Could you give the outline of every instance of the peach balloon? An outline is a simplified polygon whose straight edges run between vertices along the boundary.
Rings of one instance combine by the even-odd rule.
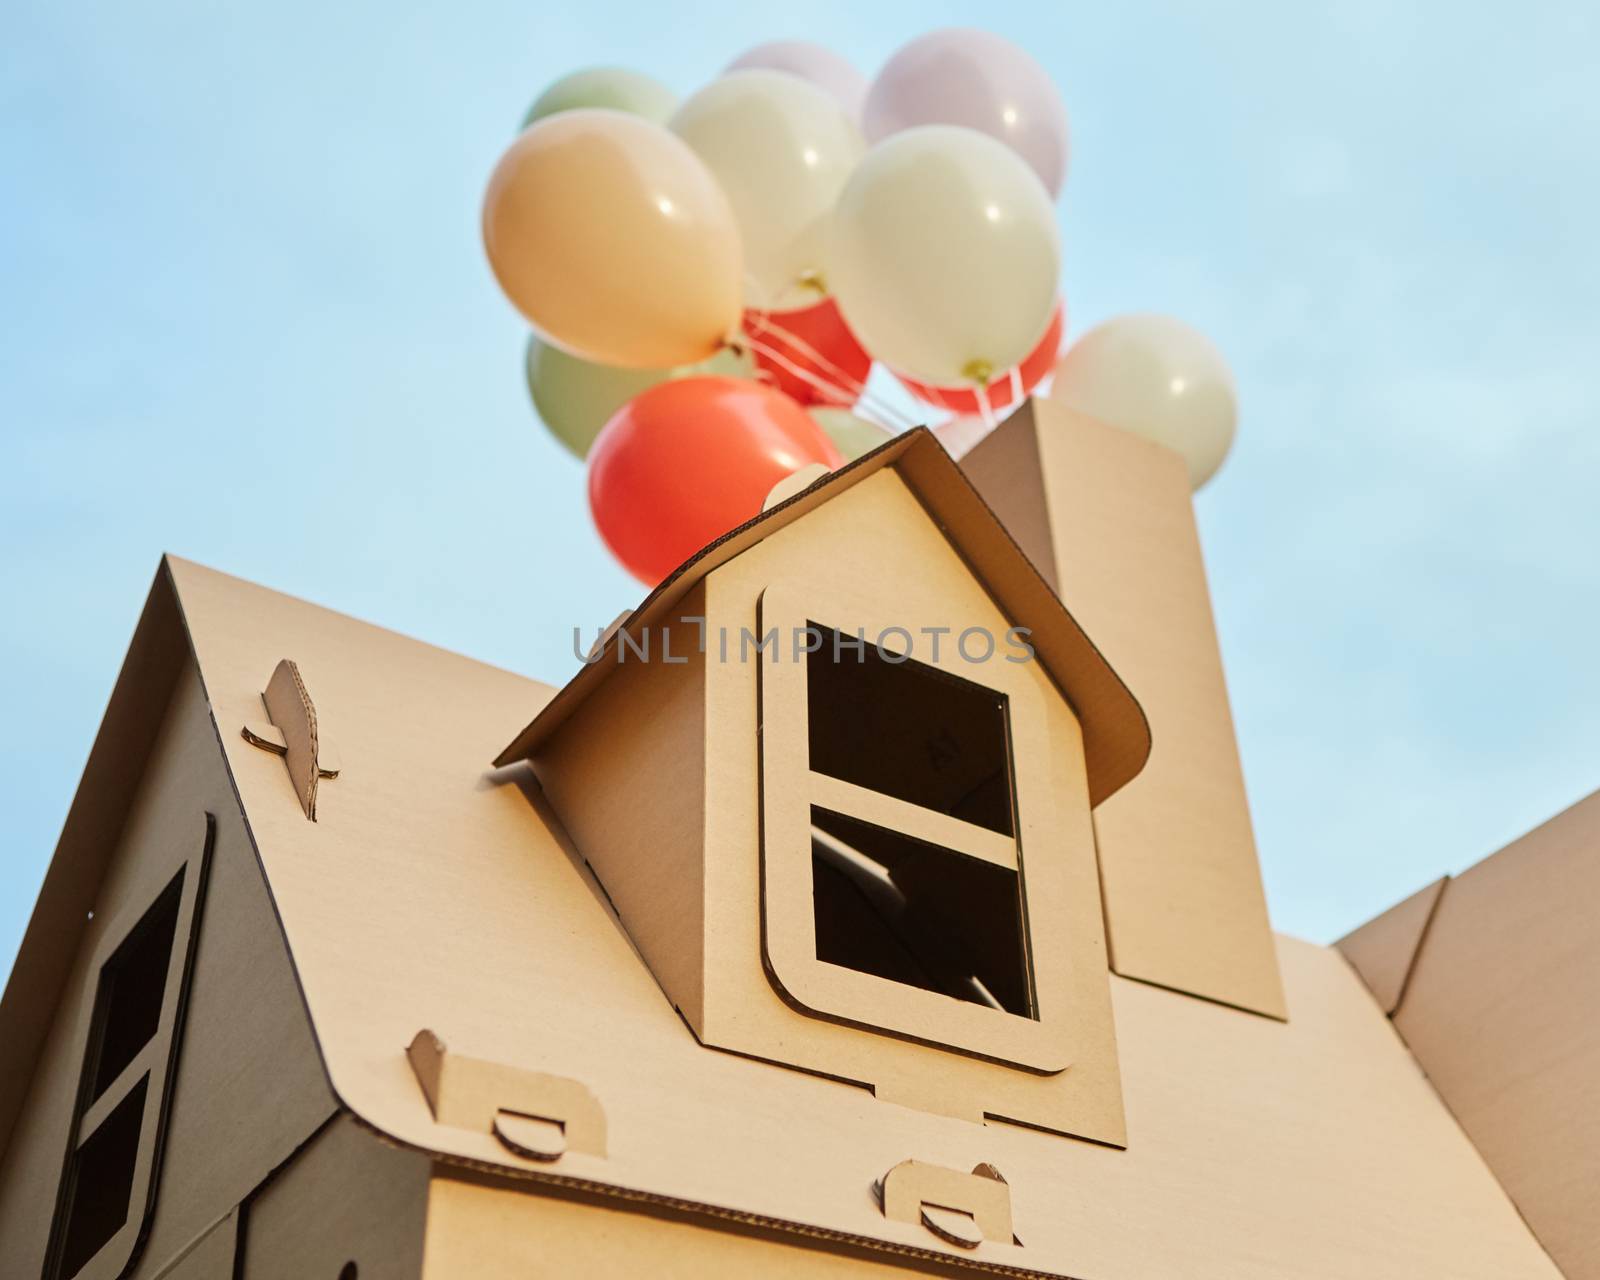
[[[744,275],[740,237],[728,200],[706,166],[682,140],[651,121],[612,110],[578,109],[547,117],[525,130],[503,155],[490,180],[483,204],[483,237],[492,269],[506,295],[546,341],[580,358],[631,368],[661,368],[702,361],[716,352],[739,330]]]

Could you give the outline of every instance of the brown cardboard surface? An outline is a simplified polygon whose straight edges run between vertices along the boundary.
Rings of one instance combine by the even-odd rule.
[[[1347,935],[1335,944],[1365,982],[1385,1013],[1392,1015],[1399,1006],[1418,951],[1449,879],[1445,877],[1427,886]]]
[[[1600,798],[1598,792],[1449,882],[1423,943],[1394,1024],[1443,1098],[1568,1280],[1600,1278],[1600,1215],[1596,1211],[1596,1191],[1600,1186],[1600,935],[1594,913],[1600,898]]]
[[[618,630],[638,634],[684,612],[676,606],[707,574],[885,468],[899,473],[1006,615],[1033,629],[1030,640],[1043,664],[1065,693],[1081,723],[1087,756],[1091,800],[1096,804],[1126,784],[1142,768],[1150,750],[1149,729],[1138,702],[930,432],[923,427],[894,438],[706,547],[661,583]],[[494,762],[503,765],[535,755],[543,742],[620,664],[604,661],[590,664],[556,694]]]
[[[90,960],[122,913],[138,913],[151,902],[189,851],[167,837],[209,811],[215,818],[214,845],[154,1213],[140,1267],[156,1272],[240,1201],[330,1113],[334,1106],[272,905],[239,811],[197,673],[182,657],[182,634],[171,634],[176,668],[168,706],[156,709],[132,794],[117,822],[102,814],[95,825],[115,830],[88,891],[95,915],[60,927],[74,954],[58,1014],[23,1077],[31,1082],[0,1164],[0,1276],[24,1275],[36,1280],[42,1264],[97,977]],[[280,761],[245,745],[234,732],[228,736],[274,769],[287,790]],[[308,826],[288,796],[279,796],[294,819]],[[64,842],[52,879],[74,851]],[[0,1042],[22,1050],[6,1028]]]
[[[580,855],[587,859],[663,990],[694,1026],[701,1023],[705,980],[703,937],[705,921],[703,847],[706,754],[703,655],[699,652],[697,627],[678,618],[651,630],[649,660],[623,660],[579,712],[562,723],[534,766],[547,797]],[[702,591],[697,587],[684,597],[679,615],[703,616]],[[663,661],[663,642],[673,660]]]
[[[1278,1018],[1286,1016],[1186,472],[1181,459],[1169,450],[1036,398],[970,451],[961,464],[1037,565],[1052,565],[1062,599],[1139,699],[1152,727],[1153,746],[1147,766],[1127,787],[1096,810],[1095,821],[1112,964],[1118,973]]]
[[[539,685],[194,566],[174,565],[213,708],[224,725],[247,720],[264,666],[293,651],[330,722],[337,716],[347,769],[309,824],[292,802],[281,762],[229,733],[222,743],[265,866],[335,1091],[360,1117],[404,1143],[540,1184],[571,1183],[604,1195],[885,1249],[1099,1280],[1334,1280],[1556,1278],[1556,1272],[1348,965],[1334,951],[1284,939],[1278,953],[1296,1016],[1288,1025],[1134,982],[1110,979],[1130,1145],[1125,1152],[1002,1123],[977,1124],[883,1102],[859,1087],[700,1046],[633,950],[595,887],[516,784],[483,777],[481,762],[511,706],[538,702]],[[511,1155],[495,1137],[437,1124],[407,1061],[404,1047],[425,1026],[465,1054],[581,1080],[607,1113],[606,1157],[569,1152],[553,1165]],[[884,1219],[870,1184],[907,1158],[963,1170],[990,1162],[1007,1176],[1019,1246],[985,1242],[971,1253],[936,1238],[923,1226]],[[558,1239],[535,1234],[486,1239],[480,1230],[482,1274],[491,1277]],[[538,1213],[539,1200],[506,1191],[493,1212]]]
[[[388,1146],[346,1116],[329,1125],[251,1200],[247,1212],[242,1275],[249,1280],[336,1280],[345,1273],[363,1280],[403,1280],[420,1275],[431,1166],[425,1157]],[[457,1274],[464,1279],[474,1274],[466,1269]]]
[[[238,1210],[233,1210],[209,1230],[174,1261],[154,1275],[153,1280],[232,1280],[235,1274],[235,1259],[240,1215]]]

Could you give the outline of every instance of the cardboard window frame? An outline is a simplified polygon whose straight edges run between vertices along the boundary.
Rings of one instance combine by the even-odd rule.
[[[80,1074],[43,1272],[43,1280],[119,1280],[134,1270],[154,1213],[164,1139],[215,836],[215,817],[205,812],[203,834],[197,849],[184,859],[150,899],[127,911],[106,931],[92,958],[93,989],[81,1034]],[[104,969],[120,947],[177,881],[181,881],[178,910],[156,1031],[113,1080],[95,1096],[94,1088],[99,1046],[96,1007]],[[66,1237],[72,1203],[75,1156],[124,1100],[147,1081],[127,1213],[123,1223],[77,1271],[63,1272]]]
[[[763,963],[773,984],[789,1002],[808,1014],[1045,1074],[1062,1072],[1073,1062],[1073,1028],[1068,1024],[1070,946],[1035,947],[1030,920],[1051,918],[1049,904],[1063,900],[1064,870],[1048,857],[1029,858],[1027,850],[1048,850],[1054,813],[1043,690],[1020,663],[1006,662],[997,652],[986,662],[968,661],[954,643],[941,644],[939,655],[915,653],[915,660],[1006,697],[1015,833],[1012,843],[1018,877],[1024,951],[1035,1017],[1021,1016],[828,963],[817,958],[812,884],[811,805],[924,840],[936,829],[935,843],[967,856],[995,862],[994,832],[810,771],[807,662],[785,640],[814,623],[873,638],[920,621],[898,606],[892,583],[876,583],[869,597],[818,574],[766,586],[756,603],[759,634],[778,632],[779,642],[760,650],[758,672],[761,832],[761,935]],[[922,828],[906,829],[907,809],[921,813]],[[904,646],[883,641],[884,650],[908,656]]]

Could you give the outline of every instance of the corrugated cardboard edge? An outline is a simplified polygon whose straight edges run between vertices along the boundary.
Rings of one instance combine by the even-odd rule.
[[[846,1246],[868,1255],[899,1257],[940,1266],[940,1273],[989,1274],[1033,1280],[1090,1280],[1082,1275],[1054,1270],[1043,1270],[987,1258],[965,1248],[925,1249],[895,1241],[849,1233],[773,1217],[540,1170],[522,1170],[448,1154],[439,1154],[396,1139],[357,1116],[353,1117],[390,1145],[431,1155],[448,1175],[499,1186],[533,1183],[590,1196],[602,1202],[619,1202],[639,1205],[641,1213],[656,1210],[683,1215],[710,1229],[719,1221],[772,1231],[784,1236]]]
[[[659,623],[696,583],[725,562],[884,467],[894,466],[1004,614],[1020,624],[1031,626],[1030,644],[1080,720],[1088,762],[1091,803],[1098,804],[1136,776],[1150,754],[1150,727],[1135,697],[956,464],[926,427],[897,437],[708,545],[659,584],[606,643],[609,654],[623,631],[633,636]],[[495,759],[497,767],[530,757],[616,664],[602,658],[584,667]]]
[[[0,1149],[8,1146],[14,1123],[29,1092],[38,1052],[51,1026],[99,889],[189,648],[168,565],[161,562],[97,734],[0,1003],[0,1139]]]
[[[1392,1017],[1400,1006],[1428,929],[1435,917],[1450,877],[1446,876],[1423,888],[1334,943],[1371,992],[1385,1014]]]

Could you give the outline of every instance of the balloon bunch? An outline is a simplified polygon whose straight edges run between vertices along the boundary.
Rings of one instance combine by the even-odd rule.
[[[837,54],[803,41],[753,48],[685,102],[647,75],[615,69],[586,70],[561,79],[538,99],[491,177],[483,206],[484,245],[500,286],[533,327],[526,376],[538,414],[567,449],[588,460],[589,501],[600,534],[626,569],[651,586],[709,541],[758,513],[773,484],[808,463],[834,467],[882,442],[909,419],[867,383],[876,360],[925,406],[976,419],[975,436],[1030,393],[1055,368],[1065,325],[1055,207],[1070,159],[1066,110],[1046,72],[1019,46],[978,30],[942,30],[897,51],[871,84]],[[1134,377],[1144,432],[1163,412],[1159,386],[1227,384],[1227,437],[1232,438],[1231,385],[1183,330],[1101,341],[1056,379],[1101,416],[1116,419],[1125,378]],[[1168,434],[1187,442],[1190,431],[1180,419]]]

